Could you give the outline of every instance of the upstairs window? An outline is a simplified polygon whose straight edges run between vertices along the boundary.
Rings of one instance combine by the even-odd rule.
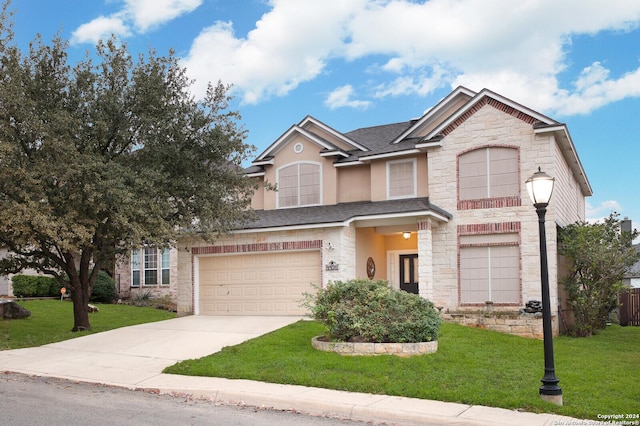
[[[486,147],[462,154],[459,158],[459,200],[470,200],[519,196],[520,189],[519,178],[518,152],[517,148],[498,147]]]
[[[416,160],[414,159],[407,160],[389,161],[387,164],[387,198],[390,199],[409,198],[416,197],[417,192],[416,189],[417,182],[416,171]]]
[[[277,178],[278,196],[278,208],[284,208],[318,205],[321,204],[321,169],[320,164],[302,162],[285,166],[279,169]]]

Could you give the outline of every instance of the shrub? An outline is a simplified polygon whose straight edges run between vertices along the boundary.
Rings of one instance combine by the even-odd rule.
[[[391,288],[387,281],[352,280],[345,282],[338,281],[330,283],[325,289],[319,288],[315,296],[307,294],[303,305],[310,309],[313,317],[327,328],[328,337],[333,340],[342,341],[360,340],[377,343],[381,342],[412,343],[437,340],[441,320],[432,303],[420,296]]]
[[[630,267],[640,259],[640,253],[632,246],[632,242],[638,235],[638,231],[622,232],[618,213],[613,213],[602,222],[593,223],[581,222],[569,225],[559,231],[559,252],[569,260],[568,274],[563,283],[567,291],[569,301],[575,317],[575,326],[570,330],[571,334],[580,337],[590,336],[599,330],[605,328],[611,312],[618,307],[619,292],[623,288],[622,281]]]
[[[16,297],[54,297],[60,295],[60,286],[56,279],[52,277],[37,275],[27,275],[19,274],[12,277],[12,282],[13,292]]]
[[[106,272],[100,271],[96,280],[93,286],[91,294],[90,301],[96,302],[107,303],[111,303],[115,300],[117,295],[116,291],[115,282]]]

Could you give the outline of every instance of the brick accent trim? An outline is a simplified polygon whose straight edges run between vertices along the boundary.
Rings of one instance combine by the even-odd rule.
[[[508,197],[490,198],[485,199],[465,200],[459,200],[457,203],[457,209],[460,210],[483,209],[513,207],[518,207],[522,205],[522,201],[520,196],[512,196]]]
[[[423,221],[417,223],[417,230],[420,231],[424,230],[428,231],[432,229],[432,222],[430,221]]]
[[[464,235],[476,235],[480,234],[484,235],[506,233],[519,233],[521,230],[521,222],[503,222],[501,223],[491,223],[479,224],[459,225],[457,227],[457,232],[459,236]]]
[[[248,244],[228,245],[216,246],[194,247],[192,249],[192,255],[215,254],[227,254],[244,253],[267,252],[311,249],[322,249],[323,245],[322,240],[308,240],[306,241],[274,242],[270,243],[258,243]]]
[[[525,122],[532,125],[536,122],[536,119],[525,113],[496,100],[488,97],[485,97],[478,102],[452,123],[441,132],[445,137],[452,132],[464,122],[483,107],[487,105],[491,106]]]

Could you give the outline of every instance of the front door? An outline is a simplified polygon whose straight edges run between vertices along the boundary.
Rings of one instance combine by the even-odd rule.
[[[400,262],[400,289],[410,293],[418,294],[418,254],[404,254],[399,256]]]

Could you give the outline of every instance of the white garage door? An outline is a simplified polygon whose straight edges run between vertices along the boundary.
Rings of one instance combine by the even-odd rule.
[[[199,280],[200,314],[205,315],[303,315],[307,311],[299,306],[304,293],[315,293],[312,284],[321,285],[321,264],[319,251],[303,251],[301,252],[290,252],[204,257],[199,258]]]

